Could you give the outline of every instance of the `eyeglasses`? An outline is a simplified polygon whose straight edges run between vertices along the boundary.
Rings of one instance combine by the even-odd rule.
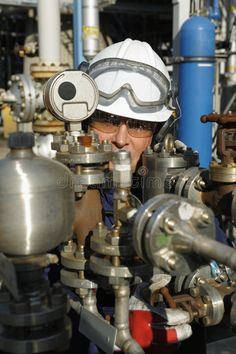
[[[133,119],[129,118],[126,118],[100,111],[96,111],[96,114],[92,117],[90,119],[89,125],[93,128],[105,133],[113,134],[117,132],[122,125],[125,124],[128,132],[130,136],[140,138],[151,137],[155,130],[156,124],[152,122],[146,122]]]

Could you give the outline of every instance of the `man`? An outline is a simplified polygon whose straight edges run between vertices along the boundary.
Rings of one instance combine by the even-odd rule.
[[[113,150],[124,149],[130,151],[131,155],[132,171],[134,173],[141,155],[147,146],[151,144],[153,136],[158,124],[167,120],[173,112],[168,107],[168,99],[170,91],[170,80],[168,72],[165,65],[161,59],[153,50],[148,43],[130,39],[126,39],[125,41],[114,44],[106,48],[96,55],[90,64],[89,73],[96,81],[100,95],[98,107],[94,115],[90,120],[90,127],[98,134],[100,141],[107,140],[112,144]],[[102,220],[102,208],[112,208],[112,195],[104,195],[103,191],[89,190],[77,204],[76,213],[75,231],[77,235],[79,242],[83,243],[85,238],[92,229],[96,226],[97,222]],[[110,227],[112,223],[111,219],[107,219],[108,226]]]
[[[100,141],[106,140],[111,143],[114,151],[124,149],[130,152],[132,172],[135,173],[142,153],[152,142],[154,132],[158,129],[158,125],[167,120],[173,112],[168,106],[168,100],[170,92],[170,80],[168,72],[162,60],[152,49],[148,43],[127,39],[125,41],[111,45],[100,52],[90,63],[89,74],[96,81],[99,91],[99,102],[96,113],[89,119],[89,129],[93,129],[99,136]],[[75,230],[79,244],[84,244],[87,236],[92,229],[96,227],[97,223],[103,219],[106,225],[111,229],[113,222],[112,216],[102,217],[104,209],[112,212],[113,196],[113,190],[101,190],[88,190],[76,206],[76,213]],[[191,329],[185,318],[179,325],[180,332],[175,331],[175,327],[170,327],[175,334],[174,343],[191,336]],[[151,334],[150,322],[144,320],[142,329],[145,337]],[[166,325],[172,325],[167,320],[163,319]],[[97,353],[96,347],[90,352]],[[112,162],[109,167],[112,169]],[[164,328],[165,336],[167,332]]]

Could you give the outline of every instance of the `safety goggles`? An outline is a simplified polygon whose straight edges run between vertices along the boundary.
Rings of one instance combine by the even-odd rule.
[[[140,98],[135,92],[135,87],[133,87],[128,83],[124,83],[119,87],[111,93],[99,91],[100,97],[100,103],[110,101],[115,101],[122,93],[129,102],[130,106],[142,108],[153,107],[161,109],[163,105],[168,105],[170,85],[169,81],[162,72],[155,68],[147,64],[139,63],[135,61],[127,60],[116,58],[110,58],[106,59],[103,59],[94,63],[90,65],[89,70],[89,74],[94,80],[100,75],[105,72],[121,70],[125,72],[132,72],[137,73],[141,75],[145,78],[149,78],[152,82],[158,89],[159,95],[158,99],[151,101],[145,101]]]
[[[127,118],[122,117],[97,110],[95,114],[90,118],[89,123],[90,127],[102,132],[110,134],[114,134],[118,132],[119,128],[125,123],[128,132],[130,136],[140,138],[151,137],[155,130],[156,124],[152,122],[146,122],[138,120]]]

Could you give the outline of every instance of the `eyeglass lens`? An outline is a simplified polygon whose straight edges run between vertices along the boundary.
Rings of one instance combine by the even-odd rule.
[[[148,137],[152,136],[155,129],[155,123],[150,122],[146,122],[133,119],[120,117],[115,115],[108,114],[103,112],[100,113],[103,113],[99,115],[99,117],[96,116],[91,119],[90,126],[96,129],[106,133],[116,133],[121,125],[125,124],[127,128],[129,134],[134,137]]]

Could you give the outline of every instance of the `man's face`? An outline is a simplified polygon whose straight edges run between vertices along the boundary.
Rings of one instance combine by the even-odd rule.
[[[106,122],[106,125],[102,126],[102,131],[100,125],[95,122],[91,124],[91,128],[98,134],[100,141],[107,140],[112,146],[114,151],[122,149],[130,151],[131,155],[131,162],[132,172],[134,172],[136,168],[137,163],[141,155],[144,151],[148,145],[150,145],[152,140],[153,134],[155,127],[154,123],[147,125],[152,129],[147,129],[141,132],[142,123],[144,123],[144,128],[147,123],[140,121],[140,128],[130,128],[126,121],[132,122],[138,122],[130,119],[121,118],[120,124],[114,124],[114,131],[110,132],[113,128],[109,129],[108,123],[110,126],[111,124],[110,122]]]

